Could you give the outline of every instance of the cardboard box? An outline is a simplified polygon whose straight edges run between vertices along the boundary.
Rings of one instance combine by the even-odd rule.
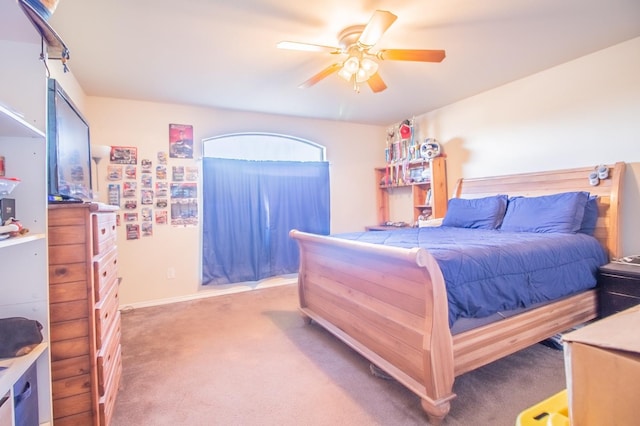
[[[596,425],[630,425],[639,424],[640,396],[640,305],[634,307],[593,323],[563,336],[570,421],[571,425],[583,426]]]

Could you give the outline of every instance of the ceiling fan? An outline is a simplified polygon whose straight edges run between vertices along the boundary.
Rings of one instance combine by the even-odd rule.
[[[384,33],[398,17],[389,11],[376,10],[366,25],[356,25],[348,27],[341,31],[338,36],[338,47],[288,41],[279,42],[277,48],[318,52],[326,52],[332,55],[347,55],[345,59],[330,65],[301,84],[299,88],[309,88],[332,74],[337,72],[340,77],[352,83],[355,91],[359,93],[359,84],[366,82],[375,94],[384,90],[388,87],[378,73],[378,60],[412,61],[425,62],[441,62],[445,57],[445,50],[388,49],[372,50]]]

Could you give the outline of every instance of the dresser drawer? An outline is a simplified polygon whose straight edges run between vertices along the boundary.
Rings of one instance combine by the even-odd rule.
[[[602,283],[600,288],[609,293],[622,294],[638,298],[640,298],[640,279],[613,275],[603,275],[601,279]]]
[[[640,297],[637,297],[625,294],[608,292],[600,292],[599,309],[599,314],[602,318],[622,311],[637,305],[640,304]]]
[[[110,338],[107,345],[98,352],[96,360],[97,366],[97,373],[98,395],[104,395],[108,382],[109,377],[113,374],[113,370],[117,367],[117,362],[120,357],[121,348],[120,341],[120,329],[119,325],[113,329],[114,334]]]
[[[108,379],[104,394],[99,398],[99,416],[101,425],[109,425],[114,411],[116,398],[122,372],[122,363],[120,347],[118,347],[117,357],[116,358],[114,368]]]
[[[112,286],[117,286],[118,256],[117,247],[113,245],[105,255],[94,261],[94,285],[95,299],[96,303],[102,300],[110,290]]]
[[[94,255],[100,255],[106,253],[116,242],[116,218],[114,213],[97,213],[93,215],[93,249]]]
[[[109,338],[108,335],[113,327],[113,325],[119,318],[118,306],[119,307],[118,287],[114,285],[105,298],[100,303],[96,304],[95,309],[96,349],[100,349],[104,346],[104,342]]]

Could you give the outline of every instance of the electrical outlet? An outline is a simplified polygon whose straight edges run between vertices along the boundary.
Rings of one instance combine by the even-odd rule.
[[[169,279],[173,279],[176,277],[175,268],[173,267],[169,267],[167,271],[167,278]]]

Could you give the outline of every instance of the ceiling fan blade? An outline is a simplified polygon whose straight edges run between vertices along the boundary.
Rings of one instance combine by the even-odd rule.
[[[368,22],[358,40],[358,44],[368,47],[374,46],[379,40],[387,29],[392,25],[397,18],[397,16],[388,11],[376,10],[369,22]]]
[[[385,49],[376,53],[376,57],[383,60],[413,61],[430,62],[441,62],[445,57],[445,50],[422,50],[400,49]]]
[[[371,76],[367,81],[368,84],[372,91],[375,93],[381,92],[387,88],[387,86],[380,76],[377,72]]]
[[[309,79],[298,86],[300,88],[308,88],[314,85],[323,79],[327,77],[333,73],[338,71],[342,67],[342,63],[334,63],[328,67],[313,76]]]
[[[338,47],[329,46],[298,42],[286,41],[282,41],[277,44],[277,48],[283,49],[304,51],[317,52],[326,52],[330,53],[337,54],[342,52],[340,48]]]

